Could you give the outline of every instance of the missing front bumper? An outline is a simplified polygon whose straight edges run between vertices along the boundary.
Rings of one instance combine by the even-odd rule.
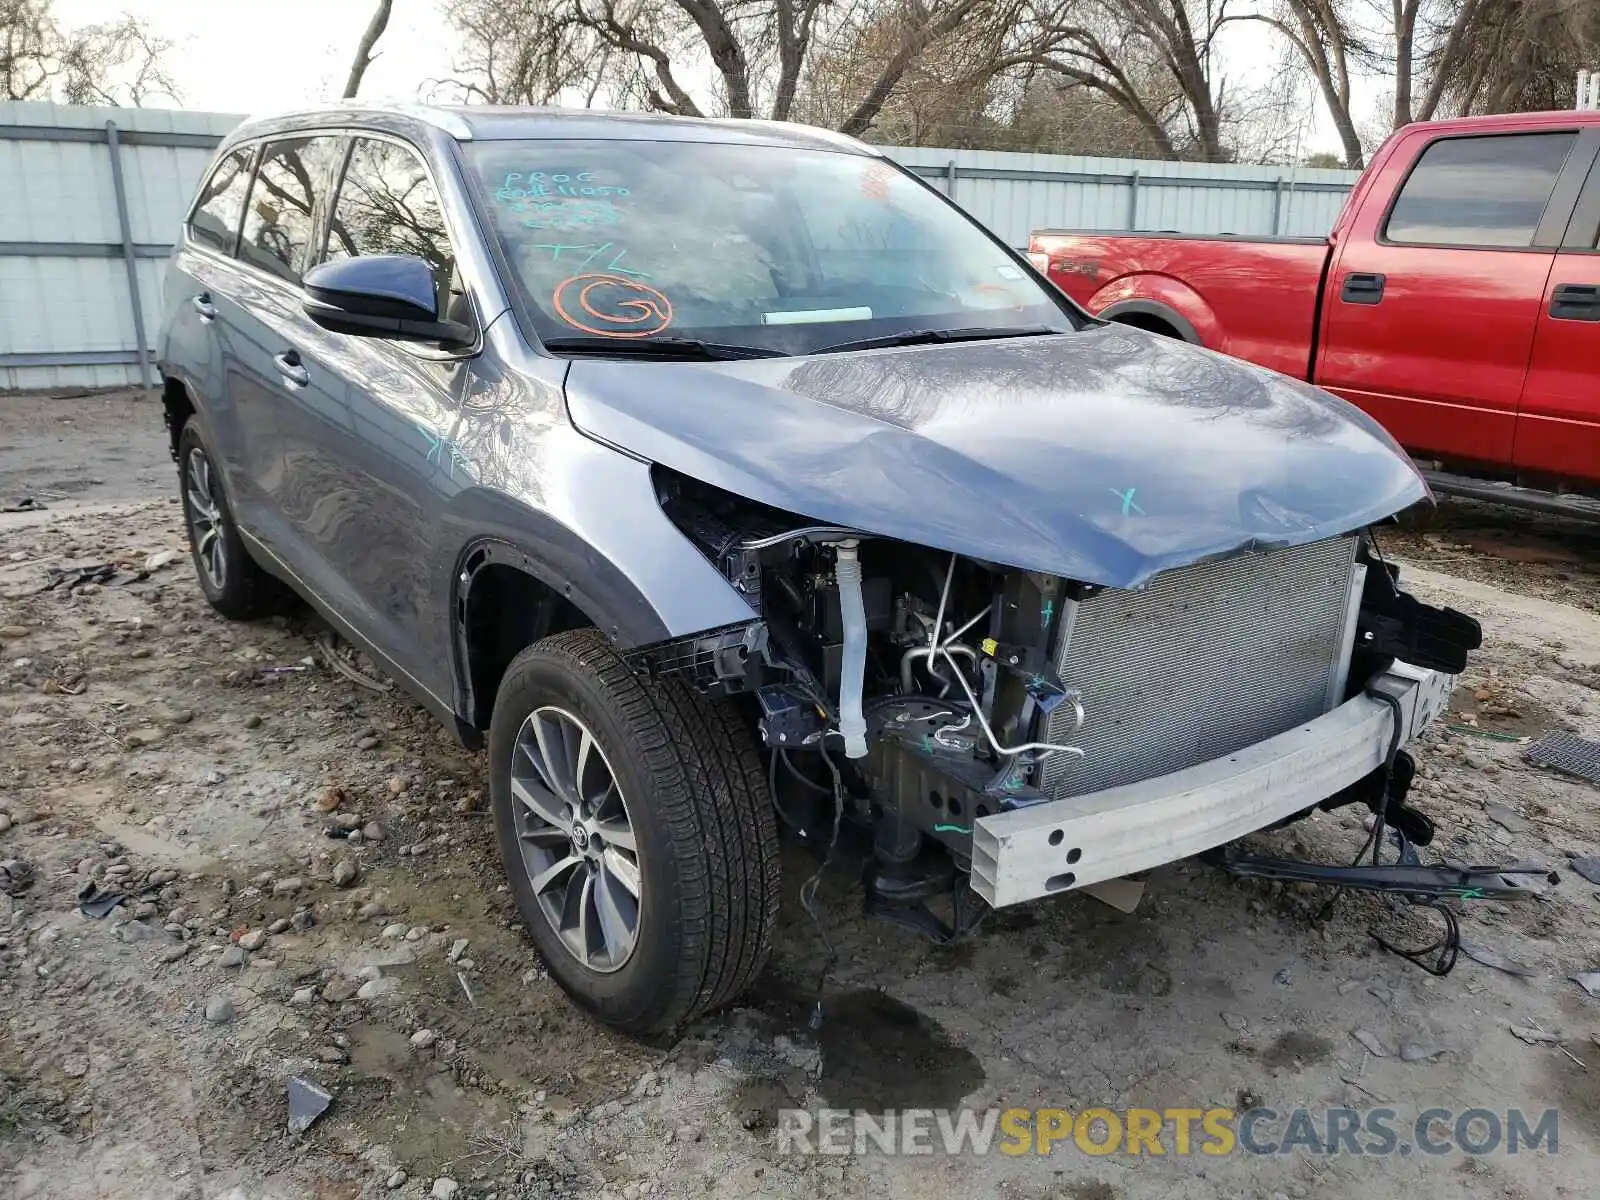
[[[1269,826],[1313,806],[1382,766],[1391,743],[1393,711],[1389,704],[1363,694],[1316,719],[1230,755],[1152,779],[977,819],[973,829],[971,885],[991,906],[1000,907],[1124,876],[1194,855]],[[1402,744],[1410,741],[1446,707],[1456,677],[1397,662],[1371,685],[1399,702]]]

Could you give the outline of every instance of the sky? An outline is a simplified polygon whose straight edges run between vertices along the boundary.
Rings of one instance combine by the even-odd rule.
[[[167,65],[182,92],[182,108],[250,114],[291,107],[340,95],[357,44],[374,8],[368,0],[55,0],[53,7],[62,24],[70,27],[110,20],[130,12],[175,44]],[[449,76],[452,67],[450,33],[433,0],[396,0],[394,14],[362,86],[362,98],[417,100],[420,81]]]
[[[372,0],[53,0],[58,19],[68,27],[115,19],[128,11],[175,44],[167,65],[183,94],[181,108],[253,115],[298,106],[340,95],[357,44],[373,10]],[[425,82],[451,77],[453,33],[440,15],[438,0],[396,0],[393,16],[362,86],[361,98],[416,100]],[[1221,48],[1231,73],[1263,83],[1280,56],[1264,26],[1245,22],[1224,33],[1229,42]],[[1306,121],[1301,152],[1340,149],[1331,124],[1320,111]]]

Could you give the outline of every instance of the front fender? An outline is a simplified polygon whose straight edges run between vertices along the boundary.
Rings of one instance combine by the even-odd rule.
[[[1173,326],[1186,341],[1216,349],[1221,347],[1225,337],[1222,326],[1212,308],[1193,287],[1172,276],[1151,272],[1140,272],[1119,277],[1098,290],[1090,299],[1087,306],[1095,315],[1114,320],[1120,314],[1140,314],[1164,320]]]
[[[667,519],[656,497],[648,464],[566,428],[553,430],[538,456],[536,479],[531,465],[520,494],[496,488],[470,488],[454,497],[445,518],[449,540],[456,548],[452,588],[456,593],[470,557],[487,547],[569,600],[620,648],[627,649],[753,619],[756,613],[727,580]],[[452,613],[461,596],[452,595]]]

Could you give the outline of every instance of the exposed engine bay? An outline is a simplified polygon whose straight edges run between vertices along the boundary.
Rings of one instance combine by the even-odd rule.
[[[751,604],[751,622],[635,651],[641,669],[681,673],[710,695],[744,697],[771,759],[780,816],[809,836],[841,819],[870,836],[869,901],[906,912],[966,881],[993,903],[997,898],[975,823],[1076,797],[1091,799],[1237,753],[1335,710],[1399,660],[1453,677],[1481,641],[1477,623],[1461,614],[1420,604],[1403,591],[1366,530],[1302,546],[1267,547],[1162,573],[1142,589],[1109,589],[813,523],[656,468],[658,498],[668,516]],[[1372,777],[1323,801],[1324,808],[1363,799],[1421,845],[1432,827],[1403,801],[1409,763],[1401,750],[1396,742]],[[1036,893],[1078,887],[1076,848],[1066,844],[1057,870]]]

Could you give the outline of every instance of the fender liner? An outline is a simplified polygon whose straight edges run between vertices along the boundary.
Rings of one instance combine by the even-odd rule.
[[[457,712],[468,723],[478,708],[472,682],[468,619],[471,585],[484,569],[494,564],[509,567],[542,584],[554,596],[570,604],[613,643],[625,652],[684,636],[684,630],[674,629],[645,593],[615,567],[589,553],[583,586],[575,582],[554,563],[551,556],[491,533],[470,541],[458,555],[451,588],[452,672]],[[708,606],[706,630],[726,627],[728,615],[741,616],[753,624],[759,616],[740,598],[735,606]],[[717,584],[735,597],[732,587],[718,577]],[[686,543],[684,550],[703,561]],[[563,550],[568,558],[574,546]]]

